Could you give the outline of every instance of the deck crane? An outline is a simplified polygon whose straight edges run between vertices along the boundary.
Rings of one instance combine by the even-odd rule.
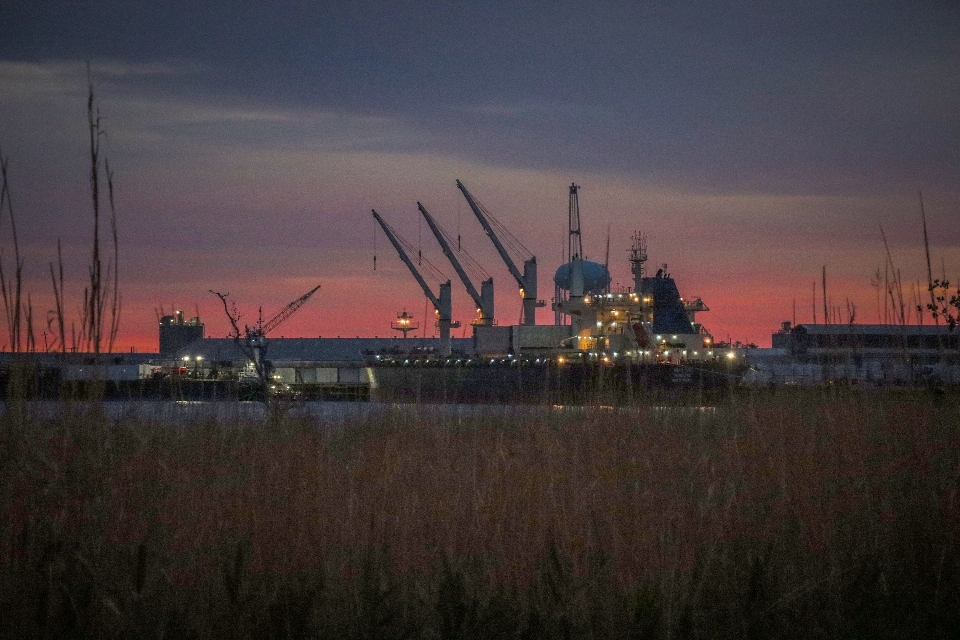
[[[445,255],[451,263],[464,285],[468,293],[477,305],[478,318],[472,324],[479,326],[492,326],[494,322],[494,299],[493,278],[489,277],[481,282],[481,289],[479,294],[471,281],[450,245],[446,234],[419,201],[417,206],[440,245]],[[465,257],[472,260],[465,251],[459,250]]]
[[[491,240],[511,274],[517,281],[523,301],[523,317],[522,321],[524,325],[536,325],[536,308],[545,306],[544,302],[537,299],[537,266],[536,259],[519,241],[512,237],[503,225],[498,221],[477,202],[460,180],[456,180],[456,185],[462,193],[488,236]],[[504,246],[503,242],[494,230],[493,224],[497,224],[501,231],[514,246],[515,251],[530,256],[524,260],[522,275],[512,258]]]
[[[450,355],[451,351],[450,328],[459,326],[459,322],[453,322],[451,318],[452,314],[451,283],[449,279],[445,282],[440,283],[438,295],[433,292],[405,250],[403,244],[410,245],[391,228],[374,209],[372,214],[420,286],[426,296],[434,306],[437,314],[440,337],[440,345],[441,355],[446,356]]]

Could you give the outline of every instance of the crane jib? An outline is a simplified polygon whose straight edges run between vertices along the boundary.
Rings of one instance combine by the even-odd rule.
[[[373,215],[383,230],[388,239],[397,251],[401,259],[406,265],[420,286],[426,296],[438,311],[442,310],[439,298],[433,292],[402,246],[395,231],[382,218],[375,210],[371,210]]]
[[[460,190],[486,233],[493,243],[512,276],[514,277],[521,289],[529,289],[525,280],[511,257],[490,224],[479,205],[460,180],[456,180],[456,185]]]

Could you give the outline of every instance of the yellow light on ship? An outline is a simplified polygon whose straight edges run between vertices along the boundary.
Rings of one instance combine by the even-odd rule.
[[[565,358],[561,356],[559,357],[558,358],[558,364],[562,364],[565,362]]]
[[[734,359],[736,356],[736,354],[732,351],[727,353],[727,358],[730,359]]]

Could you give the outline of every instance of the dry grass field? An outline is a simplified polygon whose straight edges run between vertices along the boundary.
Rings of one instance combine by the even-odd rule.
[[[262,424],[163,424],[106,418],[95,406],[66,404],[57,420],[28,420],[19,404],[8,402],[0,433],[0,634],[6,637],[294,638],[445,638],[954,637],[960,622],[960,399],[926,392],[780,393],[734,399],[712,411],[684,409],[498,411],[469,418],[427,407],[386,408],[342,426],[279,413]]]

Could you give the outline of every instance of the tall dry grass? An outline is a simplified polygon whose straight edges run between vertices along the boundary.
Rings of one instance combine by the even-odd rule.
[[[683,408],[609,412],[522,408],[469,417],[426,407],[395,408],[340,426],[279,414],[260,425],[201,423],[179,426],[107,419],[95,408],[85,413],[75,405],[56,420],[37,423],[20,410],[6,413],[2,425],[2,529],[0,533],[0,628],[5,636],[92,635],[110,637],[729,637],[950,636],[960,625],[960,553],[958,549],[960,457],[957,398],[913,394],[832,396],[777,393],[706,412]]]
[[[114,192],[113,172],[107,159],[102,156],[100,145],[106,135],[95,96],[89,63],[87,68],[88,82],[87,118],[90,162],[89,177],[91,193],[93,231],[90,263],[88,267],[88,283],[84,288],[78,328],[75,321],[70,320],[64,283],[64,266],[60,239],[57,240],[57,263],[49,262],[54,308],[46,311],[49,334],[43,332],[44,343],[42,349],[48,352],[86,352],[98,358],[102,352],[112,353],[118,335],[122,300],[119,288],[119,241]],[[37,342],[33,318],[32,296],[24,287],[24,261],[20,249],[9,168],[9,159],[0,152],[0,228],[4,219],[9,219],[10,228],[9,237],[13,251],[13,270],[5,270],[2,245],[0,249],[0,298],[3,304],[8,340],[2,348],[14,353],[38,351],[41,346]],[[109,227],[112,255],[102,249],[101,227],[103,186],[101,178],[106,178],[106,196],[109,209]],[[0,234],[1,245],[5,242],[5,231]]]

